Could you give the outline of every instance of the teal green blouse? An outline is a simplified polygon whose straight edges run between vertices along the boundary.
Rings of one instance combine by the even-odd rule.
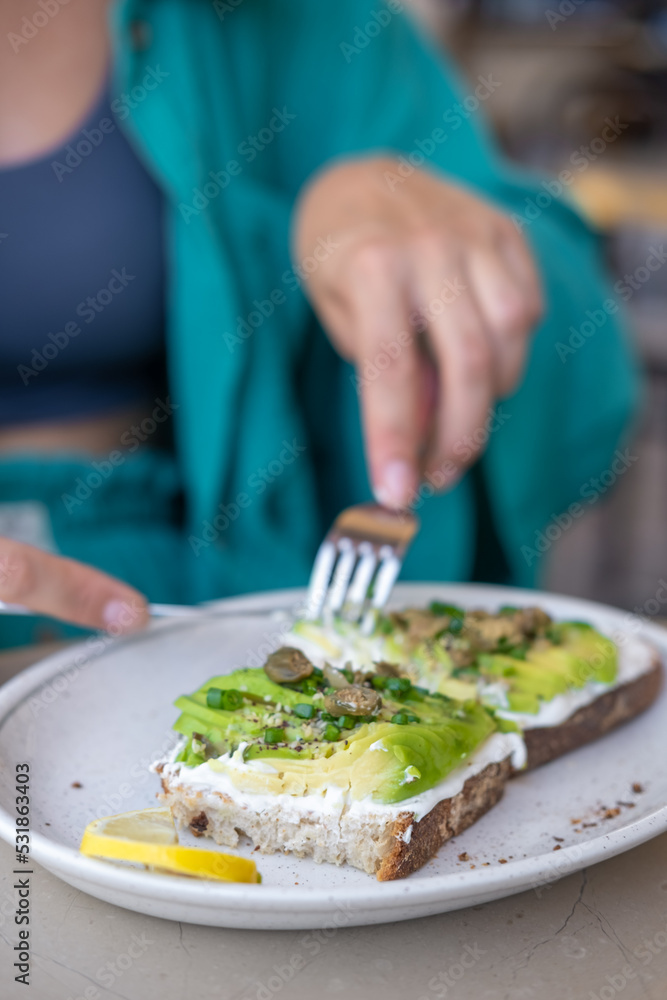
[[[551,520],[572,503],[591,504],[589,482],[609,468],[638,393],[635,364],[601,267],[596,239],[564,200],[502,160],[483,123],[484,106],[503,83],[490,76],[464,85],[393,2],[384,5],[377,0],[215,0],[120,0],[112,11],[117,111],[136,149],[165,192],[168,247],[168,356],[178,472],[186,495],[185,570],[189,599],[305,583],[323,529],[343,505],[370,497],[353,371],[334,354],[300,288],[300,279],[319,264],[315,258],[294,265],[289,254],[289,222],[299,189],[313,172],[336,157],[382,151],[401,157],[403,172],[418,163],[476,192],[515,217],[537,255],[546,291],[547,316],[535,335],[523,384],[513,397],[502,402],[490,430],[483,465],[493,517],[515,583],[533,585]],[[405,578],[464,579],[471,573],[475,517],[468,476],[450,493],[417,501],[423,529],[405,565]],[[323,239],[318,255],[334,253],[336,248]]]

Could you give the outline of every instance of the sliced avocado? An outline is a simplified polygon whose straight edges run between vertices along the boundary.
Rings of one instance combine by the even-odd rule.
[[[316,750],[314,749],[316,745],[309,746],[304,744],[303,749],[299,751],[291,747],[273,747],[269,745],[263,745],[260,743],[253,743],[244,750],[244,759],[249,760],[262,758],[293,759],[305,759],[312,758]]]
[[[444,718],[440,725],[429,726],[421,724],[398,726],[387,723],[370,723],[359,735],[350,737],[346,744],[333,744],[329,755],[309,758],[297,753],[294,758],[283,753],[276,775],[230,772],[231,779],[245,787],[255,787],[279,793],[288,788],[293,794],[326,789],[337,785],[342,789],[349,788],[354,800],[369,797],[375,802],[388,804],[401,801],[430,788],[461,764],[495,728],[493,718],[480,706],[475,705],[463,710],[459,708],[460,717]],[[224,767],[223,761],[209,761],[215,771]],[[258,755],[269,759],[271,755],[265,753]]]
[[[394,726],[390,724],[375,724],[364,753],[357,756],[351,768],[350,787],[354,798],[363,798],[370,794],[374,801],[382,803],[398,802],[431,788],[462,763],[495,728],[495,723],[489,714],[479,705],[469,705],[459,718],[451,717],[439,725],[424,725]],[[344,757],[346,752],[335,754],[334,759]]]
[[[530,648],[526,654],[526,662],[540,669],[547,676],[560,676],[565,682],[566,686],[575,688],[584,686],[588,681],[582,673],[580,660],[561,645]]]
[[[354,799],[369,796],[376,802],[399,802],[433,786],[458,765],[497,727],[492,714],[473,700],[460,701],[413,688],[406,679],[404,687],[393,683],[395,678],[384,678],[378,715],[351,717],[352,728],[339,728],[340,721],[320,711],[323,706],[322,693],[316,698],[272,682],[261,669],[249,669],[211,679],[198,690],[175,701],[181,713],[175,728],[186,735],[201,734],[201,740],[195,740],[180,758],[189,767],[206,760],[213,769],[227,769],[229,753],[236,753],[244,743],[243,761],[276,761],[275,770],[231,767],[226,773],[249,790],[271,790],[278,794],[286,787],[293,795],[314,789],[324,792],[331,785],[351,790]],[[242,691],[245,703],[234,711],[211,708],[207,703],[207,691],[212,687]],[[314,705],[316,712],[308,721],[289,711],[290,704]],[[451,680],[458,698],[477,695],[474,684]]]
[[[262,702],[287,705],[291,707],[300,703],[312,703],[312,697],[303,692],[273,682],[262,669],[252,668],[241,668],[227,675],[218,676],[210,679],[198,691],[204,694],[213,686],[222,690],[237,689],[249,697]]]
[[[225,728],[233,722],[238,713],[229,712],[208,708],[203,700],[197,700],[204,697],[197,692],[191,696],[180,696],[173,704],[180,709],[185,716],[194,719],[200,728],[204,726],[218,729]]]
[[[467,682],[455,678],[445,677],[437,683],[437,692],[457,701],[462,701],[474,700],[477,696],[477,685],[473,682]]]
[[[478,658],[481,672],[486,676],[500,677],[508,681],[510,690],[537,696],[545,700],[550,700],[558,694],[566,692],[568,686],[567,679],[562,671],[552,669],[546,660],[543,664],[530,660],[520,660],[505,654],[481,654]]]
[[[540,700],[538,696],[525,691],[511,690],[507,694],[508,706],[511,711],[519,713],[532,714],[538,714],[540,707]]]
[[[601,634],[591,626],[584,623],[566,622],[556,626],[556,632],[564,649],[577,658],[582,664],[579,675],[585,684],[591,681],[611,684],[617,679],[618,665],[618,651],[614,642]]]

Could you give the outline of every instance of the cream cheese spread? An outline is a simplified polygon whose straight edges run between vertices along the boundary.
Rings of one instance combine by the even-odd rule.
[[[215,766],[223,766],[221,770],[213,769],[207,762],[190,769],[181,763],[167,761],[162,763],[162,776],[175,781],[184,791],[201,792],[205,796],[223,794],[232,799],[237,806],[259,812],[279,806],[286,822],[292,814],[297,822],[310,813],[325,815],[348,813],[352,815],[379,814],[396,817],[402,813],[414,813],[415,821],[419,821],[440,801],[453,797],[459,793],[468,779],[480,773],[489,765],[511,757],[513,766],[518,769],[525,765],[526,757],[525,744],[518,733],[493,733],[467,760],[430,789],[397,803],[385,804],[375,802],[369,797],[359,800],[353,799],[348,788],[332,784],[317,792],[303,795],[275,794],[245,791],[232,778],[232,774],[242,781],[243,770],[265,773],[279,773],[282,761],[276,760],[275,765],[266,761],[242,761],[243,743],[234,754],[217,758]]]
[[[580,689],[572,689],[549,700],[542,702],[539,712],[535,714],[523,713],[515,713],[505,708],[496,708],[497,716],[516,722],[521,729],[539,728],[559,725],[581,708],[591,703],[608,692],[624,684],[630,683],[652,668],[654,660],[653,649],[648,643],[634,636],[627,636],[618,642],[618,671],[616,680],[610,684],[592,682]]]

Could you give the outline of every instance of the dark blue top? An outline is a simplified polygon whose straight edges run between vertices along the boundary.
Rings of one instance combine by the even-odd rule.
[[[38,159],[0,170],[0,423],[18,423],[104,412],[151,399],[160,391],[164,327],[164,282],[163,207],[161,193],[117,125],[106,88],[83,124],[62,146]]]

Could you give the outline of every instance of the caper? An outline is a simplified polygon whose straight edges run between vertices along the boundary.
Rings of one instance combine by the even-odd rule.
[[[382,703],[380,696],[374,689],[355,685],[350,685],[327,696],[324,701],[325,708],[328,713],[337,717],[346,715],[355,716],[364,716],[372,714],[378,711]]]
[[[341,689],[347,687],[349,682],[343,673],[327,662],[325,662],[323,669],[323,676],[328,685],[335,689]]]
[[[386,677],[400,677],[400,669],[398,665],[385,661],[378,661],[373,664],[378,675]]]
[[[297,682],[310,676],[313,671],[313,665],[301,651],[293,647],[281,647],[269,656],[264,666],[264,670],[271,680],[280,684]]]

